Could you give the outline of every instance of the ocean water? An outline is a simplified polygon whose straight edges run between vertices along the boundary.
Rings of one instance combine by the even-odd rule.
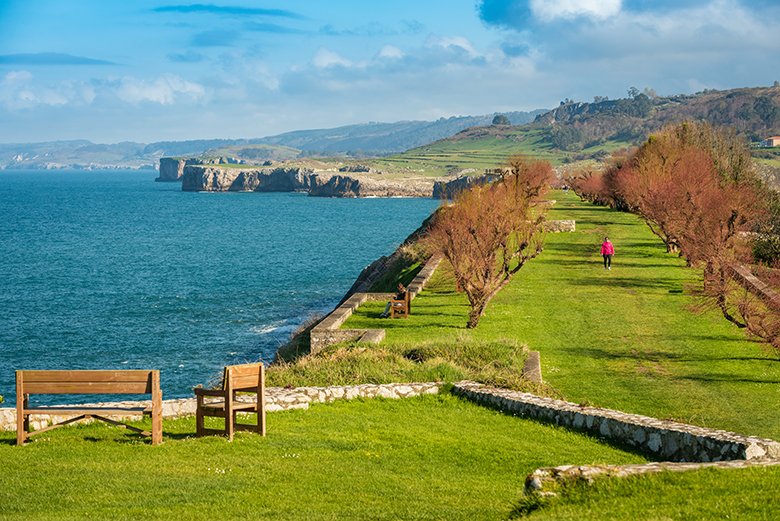
[[[291,193],[184,193],[178,184],[154,183],[155,171],[0,171],[0,392],[13,407],[16,369],[160,369],[164,398],[191,396],[192,386],[211,382],[225,364],[272,359],[276,350],[307,317],[329,311],[337,303],[362,269],[376,258],[389,253],[435,209],[437,201],[422,199],[326,199]]]

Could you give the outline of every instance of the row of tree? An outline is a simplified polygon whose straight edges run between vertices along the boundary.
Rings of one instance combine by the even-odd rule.
[[[703,267],[702,293],[708,301],[716,305],[727,319],[750,330],[780,350],[780,321],[776,312],[743,290],[737,289],[731,277],[732,266],[754,261],[750,245],[757,238],[772,237],[773,226],[772,207],[776,195],[764,185],[754,171],[752,159],[746,142],[728,130],[714,128],[704,123],[687,122],[667,127],[653,135],[638,150],[616,154],[608,168],[601,174],[586,173],[573,180],[572,185],[581,197],[622,210],[634,212],[643,217],[653,233],[662,239],[669,252],[679,252],[690,265]]]
[[[499,180],[489,184],[476,186],[459,194],[453,204],[440,208],[432,222],[426,241],[429,251],[443,255],[452,266],[458,289],[465,293],[471,306],[467,328],[476,327],[488,303],[522,266],[542,250],[542,207],[538,204],[552,183],[553,175],[551,164],[541,161],[529,162],[518,156],[510,159]]]

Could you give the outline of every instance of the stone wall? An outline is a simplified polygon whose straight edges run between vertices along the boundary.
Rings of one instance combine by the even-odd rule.
[[[773,290],[770,286],[759,279],[751,273],[750,269],[745,266],[738,265],[730,266],[732,276],[737,282],[748,290],[761,298],[767,305],[773,309],[780,311],[780,294]]]
[[[701,463],[657,462],[642,464],[620,465],[585,465],[581,466],[569,465],[541,468],[528,475],[525,482],[525,493],[543,496],[555,496],[568,486],[580,483],[592,483],[596,478],[609,477],[623,477],[664,472],[680,472],[712,468],[740,468],[776,466],[780,465],[780,460],[774,459],[763,459],[761,460],[737,460]]]
[[[307,409],[310,404],[331,402],[338,399],[371,398],[381,398],[396,399],[428,394],[436,394],[440,391],[441,383],[410,383],[368,384],[324,387],[303,387],[290,389],[278,387],[266,388],[266,411],[273,412],[296,409]],[[196,408],[196,398],[163,400],[163,417],[170,419],[194,415]],[[0,408],[0,430],[16,430],[16,410],[12,408]],[[130,401],[90,404],[82,404],[86,407],[100,406],[113,407],[146,407],[151,405],[151,400],[144,401]],[[69,417],[33,415],[30,423],[35,430],[44,427],[51,421],[55,423],[63,421]],[[138,417],[137,415],[124,417],[120,416],[108,416],[118,420]],[[239,396],[242,401],[247,399]]]
[[[361,292],[353,294],[316,325],[310,332],[310,339],[311,353],[317,353],[326,347],[335,343],[346,341],[357,341],[371,343],[378,343],[385,339],[385,331],[381,329],[364,330],[360,329],[340,329],[341,325],[348,319],[359,306],[368,301],[388,301],[395,296],[391,293],[366,293]],[[435,256],[429,259],[407,288],[412,300],[421,291],[428,282],[442,260],[441,256]]]
[[[780,443],[772,440],[739,435],[731,432],[700,427],[607,409],[580,406],[569,402],[536,396],[531,394],[487,387],[473,382],[462,382],[455,385],[454,392],[481,404],[491,406],[510,413],[551,423],[605,438],[611,442],[635,448],[650,455],[669,461],[688,462],[703,462],[729,460],[750,460],[762,458],[780,458]]]
[[[544,222],[543,228],[545,232],[557,233],[562,232],[576,232],[576,224],[575,220],[548,220]]]

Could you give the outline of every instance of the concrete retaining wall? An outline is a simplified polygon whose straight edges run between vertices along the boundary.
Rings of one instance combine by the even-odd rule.
[[[391,293],[354,293],[313,328],[310,333],[311,353],[316,353],[328,346],[339,342],[350,341],[355,341],[371,343],[378,343],[385,339],[385,329],[380,329],[365,330],[361,329],[338,329],[348,319],[359,306],[368,301],[389,301],[395,295]],[[412,300],[419,294],[430,279],[442,260],[440,256],[435,256],[429,259],[407,288]]]
[[[516,415],[543,421],[585,432],[607,439],[612,442],[632,447],[646,453],[668,461],[687,462],[702,462],[732,460],[750,460],[764,458],[780,458],[780,443],[772,440],[740,435],[726,431],[710,429],[607,409],[585,407],[569,402],[536,396],[531,394],[487,387],[473,382],[462,382],[455,385],[454,392],[481,404],[491,406]]]

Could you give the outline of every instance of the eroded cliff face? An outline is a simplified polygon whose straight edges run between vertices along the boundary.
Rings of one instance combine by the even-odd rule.
[[[324,171],[315,172],[311,169],[298,167],[246,168],[239,168],[210,165],[186,165],[183,170],[182,183],[182,191],[234,191],[279,192],[306,191],[311,196],[330,197],[429,197],[434,183],[425,181],[405,183],[362,178],[355,175],[350,176]]]
[[[160,182],[172,182],[180,180],[183,172],[183,168],[185,163],[185,159],[167,158],[161,158],[159,164],[159,176],[154,180]]]
[[[472,187],[473,186],[487,184],[497,180],[500,176],[493,174],[484,174],[476,176],[465,176],[449,181],[436,181],[433,186],[433,198],[438,199],[454,199],[459,193]]]
[[[182,191],[246,191],[269,192],[286,192],[304,190],[308,190],[312,171],[307,169],[299,168],[255,168],[249,169],[222,167],[210,165],[188,165],[184,167],[182,182]]]

